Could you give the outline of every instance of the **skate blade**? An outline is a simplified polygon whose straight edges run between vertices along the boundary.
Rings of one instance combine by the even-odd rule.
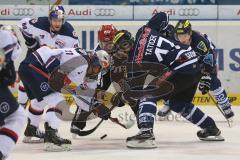
[[[139,149],[150,149],[157,148],[157,145],[155,140],[149,140],[141,141],[138,140],[134,141],[129,141],[127,142],[127,146],[128,148]]]
[[[210,136],[206,138],[199,138],[200,140],[205,141],[225,141],[224,136],[223,138],[220,134],[219,136]]]
[[[44,141],[44,139],[43,138],[31,137],[24,137],[22,141],[24,143],[28,143],[32,144],[37,143],[43,143]]]
[[[44,150],[48,152],[55,152],[70,151],[71,149],[71,144],[64,144],[60,146],[56,145],[52,143],[45,143],[44,146]]]

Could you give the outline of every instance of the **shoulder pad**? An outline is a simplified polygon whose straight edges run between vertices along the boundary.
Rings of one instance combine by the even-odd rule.
[[[191,45],[194,50],[195,51],[201,55],[206,55],[209,51],[210,47],[210,43],[201,33],[194,31],[193,32],[192,39],[192,43]]]
[[[71,37],[75,39],[78,39],[77,35],[73,27],[70,23],[66,22],[65,22],[63,26],[62,27],[62,28],[59,33],[59,34]]]
[[[50,31],[50,24],[48,18],[49,17],[37,17],[39,18],[34,18],[29,21],[29,25],[30,24],[37,28],[44,30],[48,32]]]

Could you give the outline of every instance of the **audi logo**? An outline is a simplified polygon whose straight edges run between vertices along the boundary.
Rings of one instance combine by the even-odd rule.
[[[114,16],[116,12],[114,9],[110,9],[100,8],[101,9],[96,9],[94,10],[94,14],[97,16]]]
[[[13,9],[13,15],[18,16],[32,16],[34,14],[34,10],[31,8],[17,8]]]
[[[181,16],[198,16],[200,14],[200,10],[196,8],[182,8],[178,10],[178,14]]]

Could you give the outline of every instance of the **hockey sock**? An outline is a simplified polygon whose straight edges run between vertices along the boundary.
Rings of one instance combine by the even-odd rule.
[[[212,78],[211,89],[209,90],[213,91],[213,94],[218,104],[225,113],[226,114],[228,114],[232,112],[231,108],[231,104],[227,96],[227,94],[225,90],[221,86],[221,82],[217,76],[213,76]]]
[[[43,114],[44,110],[45,104],[42,104],[42,102],[38,102],[35,98],[34,100],[31,100],[31,105],[29,107],[28,113],[28,117],[30,120],[30,124],[38,128],[41,121],[41,118]]]
[[[17,98],[18,103],[24,107],[25,109],[27,104],[28,99],[25,89],[23,86],[19,85],[18,92],[18,100]]]
[[[19,107],[16,111],[5,119],[5,124],[1,127],[0,132],[0,151],[1,151],[3,155],[7,157],[8,155],[13,149],[14,148],[19,136],[21,132],[21,131],[26,123],[26,115],[24,109],[21,107]]]
[[[139,120],[138,123],[138,127],[141,128],[153,128],[156,112],[156,102],[151,100],[146,100],[144,101],[140,101],[139,105],[138,116]]]
[[[215,122],[214,121],[211,117],[208,116],[204,113],[198,108],[191,103],[188,103],[176,101],[169,101],[170,108],[174,111],[180,114],[186,119],[192,123],[202,128],[206,128],[212,126],[216,126]]]

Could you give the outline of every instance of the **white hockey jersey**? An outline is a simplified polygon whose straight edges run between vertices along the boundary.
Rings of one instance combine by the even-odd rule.
[[[32,19],[28,18],[24,18],[19,22],[18,26],[23,35],[28,38],[32,38],[38,41],[41,47],[42,46],[48,46],[52,48],[74,48],[78,47],[78,39],[74,30],[72,26],[67,22],[64,23],[60,31],[56,33],[51,32],[50,29],[50,24],[48,18],[49,17],[38,17],[40,18]]]
[[[32,53],[41,65],[47,68],[53,63],[55,63],[57,59],[60,62],[59,65],[62,71],[63,71],[68,74],[68,77],[70,80],[78,85],[80,85],[84,83],[85,77],[87,72],[88,64],[87,60],[83,57],[84,51],[80,49],[71,48],[61,49],[51,49],[48,47],[44,46]],[[82,54],[79,53],[80,51]]]
[[[90,107],[89,103],[91,103],[93,97],[97,86],[97,80],[90,80],[86,77],[88,66],[88,62],[85,57],[83,56],[88,54],[83,50],[79,48],[54,49],[50,49],[49,47],[44,46],[33,52],[33,54],[39,63],[46,68],[57,59],[59,60],[60,64],[60,69],[66,73],[67,73],[68,78],[78,86],[78,91],[82,89],[85,91],[80,91],[81,95],[79,95],[87,101],[83,101],[75,97],[75,101],[79,107],[80,106],[84,111],[89,111]],[[88,101],[87,103],[85,102]]]
[[[2,49],[6,56],[6,58],[10,58],[7,60],[12,60],[12,61],[16,60],[21,53],[22,51],[21,46],[18,44],[16,36],[13,35],[12,32],[3,30],[0,30],[0,40],[1,38],[0,45],[0,49]]]

